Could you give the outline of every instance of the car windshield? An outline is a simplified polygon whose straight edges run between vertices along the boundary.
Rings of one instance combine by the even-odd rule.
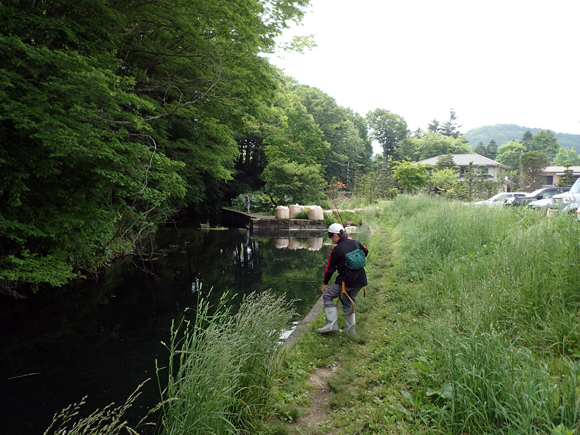
[[[489,202],[496,202],[505,199],[506,194],[502,192],[495,195],[487,200]]]
[[[538,189],[526,195],[531,197],[539,195],[544,189]]]
[[[580,178],[576,180],[576,181],[573,185],[570,190],[571,193],[580,193]]]

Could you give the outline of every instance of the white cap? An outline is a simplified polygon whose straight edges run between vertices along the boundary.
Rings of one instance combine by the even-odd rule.
[[[328,229],[328,233],[340,234],[341,231],[344,232],[344,228],[341,224],[337,223],[334,223],[330,225]]]

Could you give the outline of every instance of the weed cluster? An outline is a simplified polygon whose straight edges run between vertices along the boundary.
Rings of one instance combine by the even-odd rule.
[[[245,432],[255,433],[271,407],[272,393],[276,377],[277,363],[276,352],[279,346],[279,337],[282,330],[290,324],[293,314],[290,303],[266,293],[252,294],[246,298],[236,314],[232,315],[224,303],[210,316],[207,301],[200,302],[194,323],[185,322],[172,330],[172,338],[168,348],[170,352],[168,371],[168,385],[163,394],[164,403],[161,434],[203,434],[207,433],[224,434]]]

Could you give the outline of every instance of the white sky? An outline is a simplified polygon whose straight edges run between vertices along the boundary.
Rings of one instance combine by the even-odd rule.
[[[284,59],[271,56],[270,61],[303,84],[317,87],[335,99],[340,106],[349,107],[363,116],[377,108],[383,108],[404,117],[411,131],[419,127],[425,130],[430,120],[448,121],[450,108],[455,109],[463,133],[472,128],[497,124],[515,124],[526,127],[548,129],[558,132],[580,134],[580,0],[483,0],[311,0],[310,10],[300,27],[287,31],[285,36],[313,34],[319,47],[304,54],[284,54]]]

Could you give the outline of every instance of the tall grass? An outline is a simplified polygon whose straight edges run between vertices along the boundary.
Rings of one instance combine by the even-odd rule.
[[[170,357],[167,369],[168,387],[162,392],[164,403],[161,434],[229,434],[241,432],[255,433],[271,403],[277,363],[276,353],[281,331],[290,323],[293,313],[290,304],[266,292],[261,294],[254,293],[246,298],[235,315],[223,304],[211,315],[207,300],[200,301],[194,323],[185,321],[172,329],[172,337],[169,345]],[[165,372],[158,370],[159,376]]]
[[[565,215],[552,219],[525,209],[496,209],[456,203],[425,197],[403,197],[389,203],[374,216],[377,221],[397,228],[400,259],[395,275],[406,292],[404,306],[414,317],[428,319],[421,326],[429,325],[431,338],[417,345],[422,349],[421,363],[417,365],[419,387],[442,393],[425,396],[437,409],[416,407],[417,413],[433,427],[446,433],[573,433],[580,427],[579,368],[577,361],[580,351],[580,318],[580,230],[578,222]]]
[[[127,412],[133,405],[137,397],[141,394],[140,390],[144,383],[142,383],[126,401],[122,406],[115,407],[113,403],[101,409],[94,410],[89,416],[81,417],[83,407],[86,403],[86,397],[81,400],[81,402],[70,405],[54,416],[50,425],[43,434],[46,435],[116,435],[122,433],[126,433],[134,435],[139,435],[138,431],[140,427],[154,425],[150,422],[146,422],[147,418],[161,407],[161,404],[151,409],[143,419],[134,428],[129,425],[126,419]]]

